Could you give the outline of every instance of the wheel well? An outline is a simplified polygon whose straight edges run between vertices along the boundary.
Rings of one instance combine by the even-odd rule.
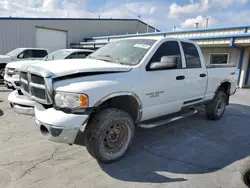
[[[217,91],[218,93],[218,91],[222,91],[226,93],[227,95],[227,106],[229,103],[229,96],[230,92],[231,84],[230,82],[223,82],[219,87]]]
[[[106,101],[99,106],[99,109],[108,108],[115,108],[123,110],[129,114],[130,114],[134,121],[138,120],[139,116],[140,105],[137,100],[137,99],[132,96],[126,95],[122,96],[118,96],[110,99]]]
[[[230,92],[231,84],[230,82],[223,82],[219,87],[217,91],[223,91],[227,94],[231,93]]]

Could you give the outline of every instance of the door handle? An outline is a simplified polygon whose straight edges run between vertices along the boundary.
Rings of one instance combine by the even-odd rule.
[[[232,72],[231,75],[237,74],[236,73],[236,72]]]
[[[200,74],[200,77],[206,77],[206,75],[207,74],[204,73]]]
[[[176,80],[184,80],[185,78],[185,76],[181,75],[179,76],[178,77],[177,75]]]

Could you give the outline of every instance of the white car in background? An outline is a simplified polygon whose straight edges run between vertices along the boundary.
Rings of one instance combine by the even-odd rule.
[[[3,78],[4,76],[5,70],[5,66],[6,68],[7,63],[15,61],[20,61],[24,59],[28,60],[32,60],[37,59],[35,60],[41,59],[48,55],[48,51],[47,49],[37,48],[17,48],[4,55],[0,55],[0,77]]]
[[[12,88],[15,89],[8,97],[11,107],[15,107],[16,112],[29,115],[33,115],[35,102],[30,100],[29,97],[26,96],[19,90],[20,82],[18,71],[23,66],[31,65],[46,62],[55,60],[72,59],[80,59],[84,58],[93,52],[95,50],[83,49],[62,49],[53,52],[49,54],[42,60],[26,61],[22,61],[10,63],[6,66],[6,73],[4,78],[5,84],[8,88]],[[24,112],[23,108],[27,110]]]
[[[12,62],[7,64],[5,70],[4,78],[4,82],[5,86],[9,89],[13,89],[14,90],[19,88],[20,84],[18,72],[20,67],[24,66],[25,65],[30,65],[43,62],[46,61],[58,60],[65,59],[79,59],[84,58],[93,52],[93,50],[85,49],[62,49],[53,52],[49,54],[42,59],[38,60],[34,60],[18,61]]]

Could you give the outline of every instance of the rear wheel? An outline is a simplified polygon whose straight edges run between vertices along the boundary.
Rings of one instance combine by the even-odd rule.
[[[130,115],[124,111],[118,109],[112,108],[110,109],[104,109],[94,116],[88,125],[86,129],[86,135],[85,139],[87,149],[91,155],[99,161],[103,163],[110,163],[119,159],[126,153],[134,135],[134,122]]]
[[[213,120],[217,120],[220,119],[223,115],[225,111],[227,103],[227,95],[222,91],[218,91],[215,96],[211,103],[206,106],[206,115],[209,119]]]

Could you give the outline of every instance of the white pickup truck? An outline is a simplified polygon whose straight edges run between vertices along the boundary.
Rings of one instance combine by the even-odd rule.
[[[93,52],[93,50],[87,49],[61,49],[56,51],[55,51],[47,55],[43,58],[39,60],[34,60],[18,61],[12,62],[7,64],[5,68],[4,81],[5,86],[9,89],[13,89],[14,90],[19,89],[20,83],[18,72],[20,68],[21,67],[25,65],[30,65],[43,62],[46,61],[50,61],[62,59],[80,59],[84,58]]]
[[[221,118],[229,102],[229,97],[236,92],[236,87],[238,70],[232,66],[212,66],[206,67],[201,49],[196,43],[187,40],[164,38],[159,40],[147,38],[133,38],[111,42],[98,50],[83,60],[59,60],[52,63],[43,63],[20,68],[21,91],[36,102],[35,111],[36,123],[41,133],[49,140],[62,143],[73,144],[79,131],[85,131],[85,141],[87,149],[92,156],[102,163],[109,163],[119,159],[125,154],[134,136],[135,126],[150,128],[164,124],[197,113],[196,106],[205,106],[207,119],[216,120]]]
[[[35,48],[17,48],[4,55],[0,55],[0,77],[3,78],[4,76],[5,71],[5,67],[7,64],[7,63],[15,61],[20,61],[24,59],[28,60],[41,59],[45,57],[48,53],[48,51],[47,49]]]

